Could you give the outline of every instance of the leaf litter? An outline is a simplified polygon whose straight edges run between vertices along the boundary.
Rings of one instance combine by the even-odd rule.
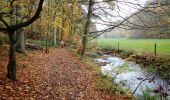
[[[7,74],[6,68],[8,60],[8,56],[7,52],[0,52],[0,99],[5,100],[60,100],[125,100],[129,99],[127,97],[119,96],[113,94],[106,91],[101,91],[97,89],[96,88],[96,78],[93,72],[88,69],[86,64],[78,58],[76,57],[71,53],[64,49],[58,49],[54,48],[50,50],[49,54],[46,54],[41,51],[34,51],[30,53],[28,53],[26,57],[20,54],[17,54],[17,81],[13,82],[7,79],[6,76],[6,72]]]

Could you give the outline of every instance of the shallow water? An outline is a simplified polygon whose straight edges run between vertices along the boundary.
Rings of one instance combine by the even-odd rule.
[[[101,69],[103,74],[107,74],[112,76],[115,77],[115,73],[116,75],[117,71],[115,71],[120,65],[125,64],[127,65],[127,69],[131,69],[123,72],[120,72],[116,77],[114,81],[117,83],[121,82],[119,81],[124,81],[125,85],[127,85],[123,87],[129,88],[132,91],[130,92],[134,92],[134,91],[138,85],[142,80],[147,78],[148,79],[154,79],[154,80],[150,82],[149,80],[143,81],[139,87],[134,94],[135,95],[142,95],[142,91],[144,91],[148,88],[147,87],[153,90],[157,89],[160,85],[163,87],[163,92],[168,93],[169,96],[168,97],[169,99],[170,93],[170,85],[164,80],[153,74],[148,72],[144,69],[141,68],[140,65],[137,64],[133,62],[129,62],[118,57],[112,56],[110,56],[106,57],[105,55],[105,59],[99,58],[101,59],[96,59],[96,62],[104,62],[109,63],[101,67]]]

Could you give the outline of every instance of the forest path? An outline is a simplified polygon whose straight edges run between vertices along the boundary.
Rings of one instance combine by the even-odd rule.
[[[6,79],[6,67],[7,57],[5,53],[1,53],[0,56],[5,56],[0,58],[1,63],[0,64],[1,69],[0,76],[0,99],[7,99],[11,100],[15,99],[22,100],[28,99],[33,100],[31,99],[52,100],[123,100],[123,98],[109,94],[105,92],[102,92],[96,89],[96,78],[93,72],[89,69],[87,65],[80,60],[80,59],[76,57],[71,53],[64,49],[50,49],[49,55],[39,51],[34,51],[30,53],[26,56],[18,55],[17,53],[17,77],[18,81],[14,82],[9,81],[11,80]]]

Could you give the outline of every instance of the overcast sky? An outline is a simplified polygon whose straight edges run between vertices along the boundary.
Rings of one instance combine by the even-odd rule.
[[[109,11],[107,11],[113,15],[114,16],[118,16],[116,17],[110,17],[110,19],[107,15],[107,18],[103,17],[101,17],[105,20],[108,20],[113,21],[120,20],[122,16],[123,18],[128,16],[140,9],[141,9],[142,6],[143,8],[147,0],[118,0],[116,3],[115,10]],[[97,30],[100,30],[106,28],[106,26],[98,24],[96,24]],[[105,6],[105,4],[100,4],[100,6]],[[100,21],[99,21],[97,22],[104,23]]]
[[[125,16],[125,17],[132,13],[133,13],[139,9],[144,6],[147,0],[118,0],[118,2],[117,2],[115,10],[117,10],[118,11],[119,9],[119,13],[123,16]]]

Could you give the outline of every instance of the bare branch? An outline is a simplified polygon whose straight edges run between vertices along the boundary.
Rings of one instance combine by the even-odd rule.
[[[3,22],[6,27],[9,28],[9,26],[7,22],[3,19],[1,15],[0,16],[0,21]]]
[[[25,22],[17,24],[18,25],[14,25],[10,27],[10,30],[13,31],[23,27],[25,27],[32,23],[39,18],[40,14],[42,10],[44,0],[40,0],[37,11],[36,12],[33,17]]]

